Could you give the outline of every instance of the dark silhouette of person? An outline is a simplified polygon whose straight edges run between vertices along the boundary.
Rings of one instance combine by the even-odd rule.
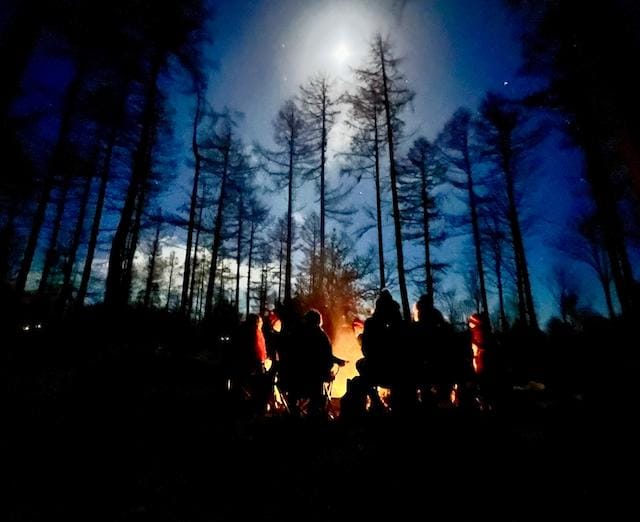
[[[320,416],[327,412],[327,398],[324,389],[324,383],[330,382],[333,378],[331,371],[334,364],[344,367],[345,361],[333,355],[331,342],[322,328],[322,315],[316,310],[312,309],[305,314],[298,338],[298,345],[293,355],[295,376],[294,385],[290,392],[290,407],[295,414],[300,414],[299,401],[303,399],[309,399],[308,414],[314,416]]]
[[[434,407],[443,394],[448,394],[449,382],[447,360],[447,349],[450,349],[450,337],[446,322],[441,312],[431,305],[427,295],[422,295],[416,304],[417,320],[411,326],[411,340],[410,344],[412,348],[409,366],[413,371],[413,377],[420,392],[421,401],[425,406]]]
[[[257,413],[264,413],[269,391],[269,378],[265,366],[267,359],[267,350],[265,338],[262,329],[262,320],[258,314],[249,314],[245,322],[241,324],[234,336],[232,347],[232,381],[235,381],[235,388],[242,398],[250,402],[253,411]]]
[[[469,338],[472,356],[473,379],[475,400],[480,410],[491,410],[495,408],[495,404],[498,382],[496,354],[496,345],[493,338],[487,313],[472,313],[468,319]]]
[[[362,352],[364,357],[356,362],[356,367],[371,400],[371,409],[379,409],[383,407],[376,389],[377,385],[390,388],[393,397],[393,387],[398,384],[399,368],[399,353],[406,345],[406,338],[399,304],[393,298],[388,290],[384,288],[377,299],[373,315],[365,321],[362,337]]]
[[[275,332],[271,337],[273,341],[272,344],[276,352],[276,365],[275,369],[280,389],[287,397],[289,404],[291,401],[289,397],[291,390],[295,390],[297,383],[296,360],[302,326],[302,316],[301,307],[299,301],[295,298],[285,303],[277,303],[275,307],[275,314],[278,318],[275,322],[279,321],[279,332]]]

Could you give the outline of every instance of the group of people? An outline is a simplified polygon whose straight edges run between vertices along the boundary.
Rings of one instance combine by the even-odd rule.
[[[250,314],[241,326],[231,345],[231,355],[228,359],[234,387],[245,396],[257,412],[264,412],[273,398],[274,388],[277,382],[277,391],[285,408],[294,415],[324,415],[327,410],[328,395],[326,384],[331,382],[334,376],[332,370],[335,365],[343,366],[347,363],[333,354],[332,345],[322,326],[322,314],[313,308],[302,315],[292,305],[287,308],[280,307],[277,314],[270,313],[264,321],[258,315]]]
[[[373,315],[365,321],[363,331],[359,336],[363,357],[355,363],[359,376],[348,381],[347,392],[342,400],[342,410],[347,414],[378,408],[398,411],[409,410],[421,404],[436,407],[445,403],[471,401],[482,410],[494,408],[496,378],[493,346],[488,319],[485,314],[471,314],[466,335],[458,335],[425,295],[417,303],[417,320],[410,323],[403,321],[399,305],[387,290],[383,290],[377,299]],[[327,385],[334,377],[333,369],[347,363],[334,355],[329,337],[322,328],[322,315],[315,308],[303,314],[292,305],[273,311],[263,319],[258,315],[250,314],[234,336],[227,361],[234,389],[252,404],[256,413],[264,412],[271,404],[276,386],[284,407],[294,415],[326,415],[328,403]],[[383,405],[378,392],[381,387],[391,390],[389,404]]]
[[[470,316],[468,334],[459,334],[444,318],[441,312],[436,309],[425,294],[416,304],[416,320],[410,323],[403,321],[399,305],[387,290],[383,290],[377,300],[373,315],[365,321],[361,341],[363,357],[356,364],[359,375],[349,383],[348,392],[343,401],[349,410],[361,411],[365,403],[371,408],[387,408],[380,399],[378,389],[382,386],[390,391],[389,403],[393,411],[411,410],[420,405],[432,407],[473,402],[479,409],[492,409],[495,405],[495,385],[496,379],[495,348],[486,314],[475,313]]]

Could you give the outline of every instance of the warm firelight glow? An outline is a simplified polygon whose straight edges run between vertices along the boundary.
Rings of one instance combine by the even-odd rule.
[[[341,328],[339,328],[333,341],[333,352],[335,356],[347,361],[347,365],[339,368],[331,389],[331,397],[336,398],[342,397],[346,391],[346,380],[355,377],[358,373],[355,366],[356,361],[362,357],[361,349],[357,339],[357,333],[361,333],[350,325],[345,325]]]
[[[276,319],[272,324],[272,330],[278,333],[281,332],[282,327],[282,323],[280,319]]]
[[[453,406],[458,406],[459,404],[459,395],[458,384],[454,384],[451,390],[450,395],[450,401]]]
[[[472,360],[474,372],[477,374],[479,370],[479,359],[478,361],[479,353],[479,347],[477,344],[473,343],[471,344],[473,355],[473,362]]]

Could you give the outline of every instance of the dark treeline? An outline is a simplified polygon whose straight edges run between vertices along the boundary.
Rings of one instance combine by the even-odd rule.
[[[64,313],[98,301],[117,311],[133,304],[146,308],[163,308],[194,320],[213,317],[218,306],[234,311],[234,319],[296,297],[342,321],[361,313],[362,299],[385,287],[397,289],[405,320],[411,315],[410,296],[425,294],[432,305],[445,309],[452,321],[471,311],[491,313],[494,328],[504,330],[515,323],[536,330],[539,324],[529,252],[533,237],[525,198],[537,185],[535,157],[551,129],[562,131],[584,154],[584,168],[593,202],[592,211],[570,229],[559,247],[570,260],[590,266],[601,286],[609,317],[637,311],[637,288],[631,262],[638,238],[638,134],[630,97],[636,80],[609,82],[621,46],[638,44],[627,32],[597,47],[589,28],[603,12],[605,23],[631,29],[636,18],[622,19],[625,1],[582,11],[578,17],[568,2],[551,2],[542,10],[530,10],[526,2],[509,2],[514,13],[528,20],[524,70],[544,86],[522,100],[488,92],[478,107],[458,109],[433,141],[407,131],[404,116],[416,94],[408,87],[407,74],[390,38],[375,34],[364,64],[355,64],[353,87],[341,94],[327,75],[315,75],[275,114],[273,146],[247,147],[238,132],[238,113],[211,104],[207,96],[213,62],[208,25],[215,14],[209,1],[165,2],[160,7],[143,1],[101,2],[89,8],[81,2],[9,2],[0,43],[8,60],[1,92],[2,167],[0,268],[6,289],[25,302],[38,303]],[[178,150],[173,133],[177,116],[169,100],[179,92],[190,98],[190,151]],[[329,168],[329,152],[339,114],[344,113],[351,146],[339,158],[342,183],[336,183]],[[63,79],[49,86],[46,102],[39,101],[34,61],[43,61]],[[302,224],[296,221],[299,188],[312,182],[317,198]],[[371,183],[371,208],[355,209],[348,202],[354,185]],[[377,244],[367,252],[345,238],[345,229],[359,236],[375,227]],[[463,236],[467,249],[462,259],[451,260],[443,252],[447,239]],[[275,190],[286,196],[286,214],[275,220],[266,204]],[[181,207],[159,209],[168,186],[185,192]],[[176,174],[181,157],[189,157],[190,180],[181,188]],[[456,276],[464,281],[465,296],[450,283]],[[569,19],[574,30],[569,42],[563,23]]]

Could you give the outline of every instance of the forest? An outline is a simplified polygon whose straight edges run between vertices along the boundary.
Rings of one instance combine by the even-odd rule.
[[[337,361],[347,362],[325,400],[334,404],[330,419],[339,416],[339,398],[358,383],[356,361],[366,354],[367,322],[383,295],[393,295],[405,332],[419,329],[421,310],[435,311],[450,330],[450,345],[473,342],[470,318],[481,317],[498,355],[504,392],[491,420],[459,405],[458,396],[425,416],[443,421],[433,434],[423,413],[411,417],[429,441],[454,451],[466,429],[497,453],[518,455],[502,471],[522,476],[541,454],[546,466],[519,488],[503,478],[499,487],[536,512],[560,500],[587,510],[594,477],[585,478],[581,461],[595,434],[584,434],[596,416],[635,392],[639,358],[632,350],[640,307],[640,82],[631,64],[640,51],[640,9],[630,0],[598,2],[495,0],[487,10],[517,32],[513,52],[482,47],[492,36],[465,36],[461,42],[481,68],[499,67],[500,56],[514,57],[516,78],[496,78],[491,87],[428,105],[430,96],[449,87],[425,82],[430,69],[416,69],[416,56],[433,67],[454,68],[445,55],[428,61],[430,39],[410,41],[412,17],[424,11],[465,26],[465,9],[479,9],[478,2],[379,1],[368,6],[384,22],[368,24],[366,2],[226,2],[210,0],[54,0],[7,0],[0,10],[0,52],[5,69],[0,84],[0,333],[9,361],[10,417],[16,427],[9,439],[27,457],[16,464],[14,520],[45,518],[51,503],[58,514],[107,506],[99,518],[122,520],[144,515],[157,519],[233,518],[238,511],[264,519],[302,509],[324,521],[340,513],[377,512],[377,505],[323,500],[327,490],[349,487],[344,477],[327,488],[317,451],[354,480],[363,480],[381,454],[385,474],[401,473],[393,453],[384,450],[387,435],[399,448],[414,429],[389,418],[397,406],[358,425],[294,424],[285,414],[271,430],[246,412],[229,392],[229,351],[236,349],[254,315],[264,322],[268,359],[283,362],[270,339],[288,339],[294,314],[316,309]],[[294,489],[290,503],[243,507],[237,492],[222,486],[219,503],[206,504],[198,487],[214,487],[189,443],[203,435],[231,448],[220,464],[234,480],[248,466],[275,499],[281,487]],[[326,37],[327,61],[316,63],[283,36],[258,49],[275,27],[320,21],[324,12],[364,19],[365,33]],[[81,484],[75,474],[90,473],[77,452],[113,442],[116,446],[98,459],[100,494]],[[84,493],[83,502],[65,498],[52,470],[65,468],[55,450],[61,446],[73,453],[73,470],[61,482]],[[393,500],[417,508],[421,495],[405,476],[381,509],[391,517]],[[162,472],[133,463],[139,451],[149,459],[174,437],[187,456],[174,448]],[[542,478],[574,440],[566,470],[579,485],[564,491],[561,477]],[[251,459],[270,444],[286,455],[273,477]],[[295,488],[291,476],[306,476],[294,454],[303,453],[315,472],[309,498]],[[276,53],[297,53],[305,79],[291,86],[302,72],[282,72]],[[402,358],[415,337],[396,333],[390,343]],[[202,451],[208,466],[220,459],[213,442]],[[113,499],[103,498],[111,478],[123,481]],[[50,464],[41,484],[25,469],[40,470],[42,460]],[[440,455],[433,465],[447,478],[451,463]],[[401,458],[408,459],[430,459],[412,445]],[[239,33],[252,49],[234,54]],[[127,424],[138,433],[133,443],[121,432]],[[462,93],[473,75],[456,77]],[[434,497],[446,487],[429,478]],[[507,425],[504,447],[493,436]],[[535,492],[543,492],[544,504],[534,507]],[[162,490],[177,498],[174,504],[162,498]],[[247,106],[230,104],[243,95]]]

